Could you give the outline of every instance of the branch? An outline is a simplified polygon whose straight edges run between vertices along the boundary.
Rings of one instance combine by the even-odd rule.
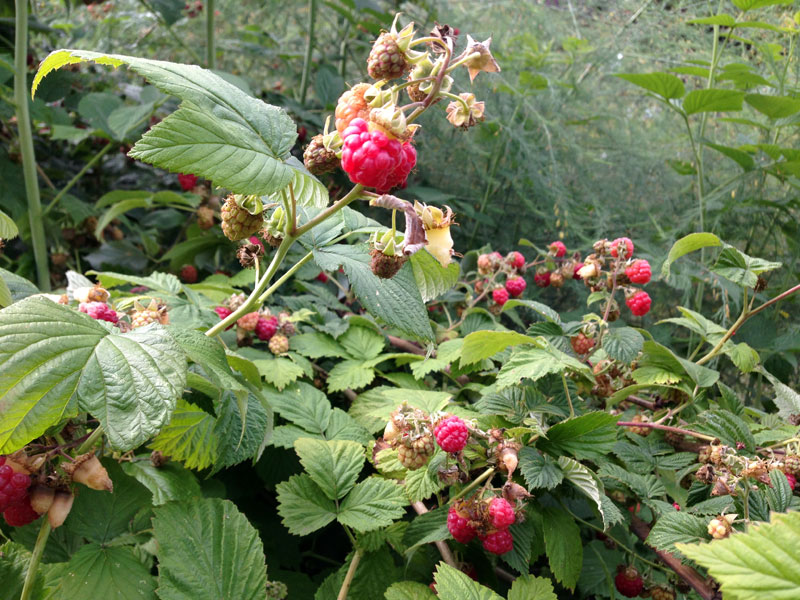
[[[659,558],[690,586],[692,587],[703,600],[714,600],[718,597],[716,592],[708,580],[703,577],[695,570],[687,565],[683,564],[680,560],[671,554],[665,551],[655,550]],[[631,525],[631,529],[642,541],[646,540],[650,532],[650,528],[647,523],[633,514]]]
[[[387,337],[391,345],[404,351],[422,356],[426,356],[426,351],[415,343],[389,334]]]
[[[662,425],[662,424],[646,422],[629,422],[619,421],[615,425],[626,427],[643,427],[663,430],[693,437],[711,442],[714,442],[717,438],[677,427]]]
[[[445,563],[454,568],[458,569],[454,556],[448,545],[445,541],[436,541],[434,543],[439,551]],[[419,501],[412,503],[412,506],[419,516],[428,512],[428,510],[422,502]]]

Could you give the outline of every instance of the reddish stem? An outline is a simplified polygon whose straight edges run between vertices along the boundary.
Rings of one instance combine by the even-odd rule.
[[[617,426],[632,427],[643,427],[657,429],[672,432],[683,435],[686,435],[711,442],[713,442],[716,438],[707,435],[676,427],[654,423],[644,422],[626,422],[620,421],[616,423]]]

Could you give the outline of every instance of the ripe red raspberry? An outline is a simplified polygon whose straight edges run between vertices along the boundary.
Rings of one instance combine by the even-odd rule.
[[[197,268],[193,265],[187,264],[182,267],[180,273],[180,277],[183,282],[188,284],[192,284],[197,282],[198,278],[198,273]]]
[[[225,306],[219,306],[214,308],[214,310],[222,320],[228,317],[233,311],[229,308]]]
[[[514,268],[518,270],[523,268],[525,264],[525,258],[520,252],[516,251],[511,251],[506,257],[506,261]]]
[[[611,244],[610,252],[613,257],[618,257],[618,250],[621,244],[624,244],[625,249],[623,258],[631,258],[633,254],[634,250],[634,246],[633,241],[626,237],[622,237],[614,240]]]
[[[268,341],[274,336],[278,328],[278,319],[274,316],[267,317],[259,317],[255,330],[256,334],[261,341]]]
[[[409,142],[403,144],[396,139],[391,139],[382,131],[368,131],[368,123],[363,119],[355,118],[343,133],[342,167],[352,182],[375,188],[381,193],[389,191],[393,187],[404,184],[407,176],[416,164],[416,152]]]
[[[570,339],[572,347],[576,354],[583,355],[588,353],[595,345],[595,340],[586,336],[582,331]]]
[[[504,498],[496,497],[490,501],[489,508],[489,514],[492,526],[498,529],[504,529],[510,526],[516,521],[516,517],[513,506]]]
[[[0,468],[0,513],[9,507],[22,501],[27,497],[30,484],[30,477],[22,473],[16,473],[9,465],[3,464]]]
[[[449,510],[447,520],[447,527],[450,533],[455,540],[463,544],[469,543],[477,534],[476,530],[469,524],[468,520],[460,515],[453,506]]]
[[[673,507],[676,511],[680,511],[681,509],[680,505],[676,502],[675,501],[672,505]]]
[[[485,537],[482,541],[484,549],[489,552],[498,555],[505,554],[513,549],[513,538],[511,533],[506,528],[498,531],[491,533]]]
[[[103,302],[84,302],[79,305],[80,312],[86,313],[92,318],[98,320],[102,320],[114,323],[118,323],[118,314],[109,306]]]
[[[615,578],[615,585],[617,590],[625,597],[632,598],[640,595],[644,588],[644,583],[642,578],[637,569],[633,566],[625,567],[620,566],[617,574]]]
[[[327,283],[329,278],[328,279],[328,275],[324,272],[320,272],[316,277],[315,279],[320,282],[323,283]]]
[[[38,519],[40,515],[33,509],[30,503],[30,499],[26,495],[25,499],[7,508],[3,513],[6,523],[11,526],[18,527],[26,525]]]
[[[535,274],[534,278],[534,282],[537,286],[541,288],[545,288],[550,285],[551,275],[550,271],[543,271]]]
[[[493,301],[497,304],[501,306],[505,304],[509,300],[509,295],[508,291],[504,288],[497,288],[492,291],[492,295]]]
[[[524,278],[520,277],[515,277],[507,280],[505,286],[506,289],[512,297],[516,298],[522,295],[526,287],[526,282]]]
[[[196,184],[198,179],[196,175],[192,174],[178,174],[178,180],[181,187],[183,191],[190,191],[194,188]]]
[[[237,321],[237,325],[242,329],[246,331],[253,331],[256,329],[260,316],[258,312],[252,312],[240,317]]]
[[[635,316],[643,316],[649,312],[651,305],[651,298],[645,291],[638,291],[626,300],[626,304]]]
[[[789,473],[785,473],[786,478],[788,483],[791,490],[794,491],[796,486],[796,480],[795,476]]]
[[[643,285],[648,283],[651,278],[651,268],[647,260],[640,259],[633,262],[630,266],[626,268],[625,273],[628,278],[632,283],[641,284]]]
[[[549,251],[557,258],[560,258],[566,255],[566,247],[563,242],[559,241],[553,241],[548,247]]]
[[[580,280],[582,279],[580,275],[577,273],[581,270],[580,269],[584,267],[584,263],[583,262],[580,262],[576,263],[573,269],[573,274],[572,278],[575,280]]]
[[[439,421],[434,429],[434,435],[437,443],[445,452],[452,453],[460,452],[464,448],[469,437],[469,430],[465,422],[457,416],[451,415]]]

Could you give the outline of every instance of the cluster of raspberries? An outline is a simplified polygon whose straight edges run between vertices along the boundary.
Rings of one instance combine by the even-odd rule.
[[[493,497],[489,500],[473,497],[467,500],[456,501],[449,510],[447,521],[447,526],[450,533],[455,540],[465,545],[476,537],[480,539],[485,550],[494,554],[501,555],[513,549],[513,536],[509,530],[510,526],[516,522],[516,513],[513,505],[503,497]]]

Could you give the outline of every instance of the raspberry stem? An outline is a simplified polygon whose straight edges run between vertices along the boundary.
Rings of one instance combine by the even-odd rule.
[[[685,435],[710,442],[714,442],[716,439],[715,437],[672,426],[668,426],[650,422],[631,422],[619,421],[615,425],[626,427],[641,427],[657,429]]]
[[[491,467],[474,480],[468,485],[454,496],[450,498],[448,504],[452,504],[456,500],[464,496],[477,487],[486,479],[491,477],[495,471],[495,467]]]
[[[344,580],[339,592],[337,596],[337,600],[346,600],[349,590],[349,589],[362,556],[362,550],[356,549],[355,553],[352,559]]]
[[[38,570],[38,566],[40,561],[51,530],[49,519],[44,517],[35,544],[28,567],[21,595],[19,600],[30,600]]]

